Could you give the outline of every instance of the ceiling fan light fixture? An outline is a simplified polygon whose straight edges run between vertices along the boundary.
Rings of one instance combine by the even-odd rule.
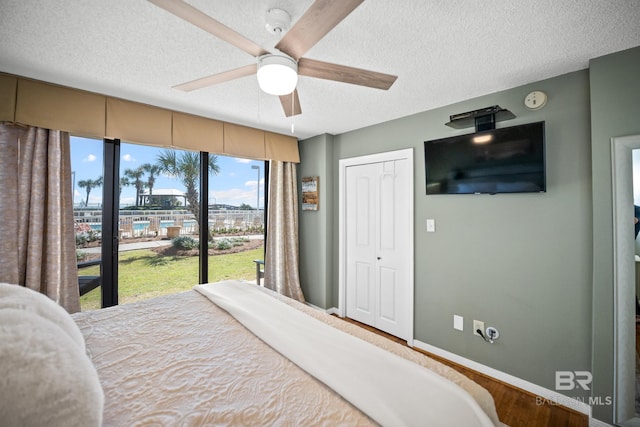
[[[283,55],[268,54],[259,57],[258,62],[257,78],[261,90],[269,94],[279,96],[292,93],[296,88],[298,77],[297,68],[297,62],[291,58]]]

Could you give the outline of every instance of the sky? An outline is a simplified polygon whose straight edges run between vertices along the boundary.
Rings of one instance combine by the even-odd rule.
[[[264,207],[264,162],[224,156],[218,156],[217,163],[221,172],[217,175],[211,175],[209,179],[209,204],[225,204],[238,206],[244,203],[256,208],[257,196],[258,171],[260,175],[259,202],[260,209]],[[89,139],[71,136],[71,165],[74,184],[74,205],[78,206],[86,200],[86,189],[78,186],[79,181],[88,179],[95,180],[103,175],[103,155],[102,140]],[[165,149],[148,146],[131,144],[122,142],[120,149],[120,171],[121,177],[126,169],[135,169],[146,163],[156,163],[157,155]],[[184,192],[184,187],[178,179],[161,175],[156,177],[154,192],[159,189],[176,189]],[[135,204],[135,189],[132,185],[122,189],[121,198],[121,207]],[[88,206],[101,207],[102,199],[102,187],[90,190]],[[250,167],[255,164],[260,167],[259,171]],[[142,179],[146,180],[149,175],[145,175]]]

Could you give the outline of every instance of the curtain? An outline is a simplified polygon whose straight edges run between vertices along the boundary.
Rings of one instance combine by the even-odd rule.
[[[298,226],[298,211],[296,167],[295,163],[275,161],[271,161],[269,169],[269,198],[267,220],[267,237],[265,255],[265,268],[264,283],[266,287],[291,298],[304,302],[304,297],[300,286],[299,273]]]
[[[34,127],[20,127],[5,123],[0,124],[0,281],[25,286],[48,296],[71,313],[80,311],[77,267],[76,260],[71,175],[69,133]]]

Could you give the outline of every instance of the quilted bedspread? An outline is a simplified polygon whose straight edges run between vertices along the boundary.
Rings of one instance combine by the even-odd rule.
[[[136,303],[72,315],[85,337],[89,354],[98,372],[105,396],[103,426],[163,426],[258,425],[301,426],[376,425],[374,421],[322,382],[306,372],[258,338],[224,310],[196,291],[189,291]],[[474,398],[494,424],[499,425],[492,398],[487,391],[456,371],[417,352],[292,300],[274,294],[273,297],[320,320],[423,366],[459,385]],[[441,425],[450,425],[445,419]]]

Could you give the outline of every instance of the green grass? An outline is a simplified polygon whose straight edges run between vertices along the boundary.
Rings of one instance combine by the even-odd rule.
[[[149,250],[136,250],[119,253],[120,257],[118,269],[119,287],[119,304],[125,304],[162,295],[175,293],[191,289],[194,285],[198,284],[198,256],[184,257],[163,256]],[[248,280],[255,280],[255,265],[252,260],[263,258],[263,247],[252,250],[231,254],[209,256],[209,282],[231,279]],[[80,297],[82,310],[98,309],[101,305],[101,292],[98,288]],[[80,275],[99,275],[99,266],[86,268],[81,270]]]

